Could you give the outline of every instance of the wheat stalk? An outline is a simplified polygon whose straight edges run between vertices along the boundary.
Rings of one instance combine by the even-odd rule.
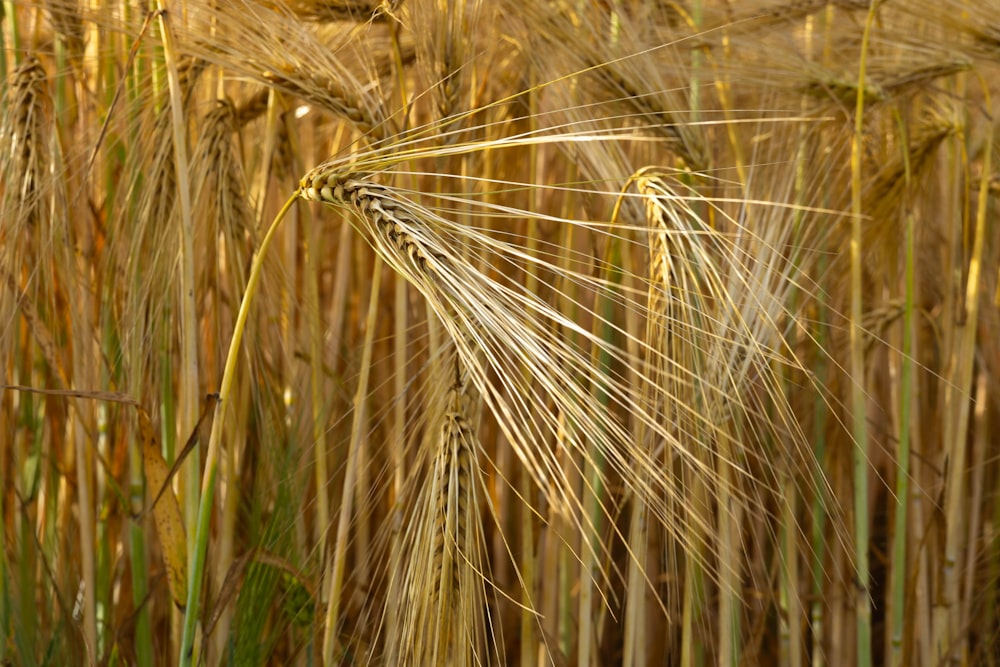
[[[238,112],[230,100],[220,100],[202,121],[204,130],[195,151],[194,182],[200,185],[194,195],[196,218],[196,247],[202,248],[204,261],[199,267],[201,275],[197,282],[200,294],[212,296],[216,304],[228,303],[230,314],[238,310],[237,297],[246,281],[245,273],[249,258],[248,245],[257,239],[253,223],[254,215],[247,200],[245,177],[235,139],[238,131]],[[227,451],[221,476],[227,491],[222,499],[223,515],[213,582],[217,587],[221,587],[235,554],[237,509],[240,496],[237,465],[241,455],[235,442]],[[232,618],[231,609],[227,608],[218,621],[218,630],[213,643],[214,656],[223,656],[224,644]],[[214,354],[206,354],[205,376],[212,387],[218,383],[219,371]],[[219,329],[226,325],[219,321],[215,327]],[[203,303],[200,309],[207,310],[209,303]],[[213,338],[222,340],[220,331]],[[220,284],[220,279],[226,279],[226,284]],[[208,351],[214,346],[206,345]]]

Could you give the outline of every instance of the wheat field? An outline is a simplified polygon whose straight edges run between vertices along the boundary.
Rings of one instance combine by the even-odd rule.
[[[0,665],[668,665],[893,666],[1000,665],[1000,233],[992,98],[1000,93],[1000,3],[995,0],[364,0],[2,1],[0,141],[0,512]]]

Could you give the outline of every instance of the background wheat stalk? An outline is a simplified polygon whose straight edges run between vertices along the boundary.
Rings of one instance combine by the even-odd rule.
[[[0,185],[0,515],[0,663],[161,664],[890,665],[997,664],[1000,563],[996,381],[1000,366],[1000,291],[993,160],[1000,8],[995,0],[611,2],[607,3],[312,0],[158,3],[3,2]],[[183,509],[183,529],[162,530],[151,499]]]

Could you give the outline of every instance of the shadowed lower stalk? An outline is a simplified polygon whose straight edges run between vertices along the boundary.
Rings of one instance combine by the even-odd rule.
[[[4,531],[0,546],[0,631],[6,636],[13,634],[12,621],[14,617],[13,600],[12,592],[9,584],[11,572],[7,554],[8,550],[15,551],[7,536],[8,532]],[[0,479],[7,480],[11,472],[7,457],[0,457]],[[0,643],[0,661],[13,662],[8,658],[9,650],[6,641]],[[6,494],[0,492],[0,513],[5,516]],[[13,406],[9,403],[4,403],[0,408],[6,418],[10,413]],[[0,23],[0,31],[2,31],[2,23]]]
[[[574,582],[572,578],[576,556],[580,548],[572,523],[563,508],[550,504],[550,536],[555,545],[554,566],[557,572],[553,604],[555,610],[548,626],[556,643],[554,650],[563,656],[570,656],[572,649],[572,628],[574,624],[572,599]],[[566,431],[575,427],[567,421],[566,413],[559,415],[559,427],[555,435],[556,447],[562,452],[561,473],[571,489],[581,489],[581,467],[576,460],[575,455],[565,443],[574,441],[575,437]],[[569,279],[570,258],[567,254],[559,258],[561,273],[558,293],[563,295],[571,320],[576,321],[579,314],[579,284]],[[573,247],[579,229],[574,225],[567,225],[562,238],[563,247]],[[564,218],[570,218],[573,202],[573,197],[567,197],[562,212]],[[565,334],[576,346],[580,341],[576,333],[566,329]],[[573,177],[577,176],[575,169],[570,173]]]
[[[975,544],[980,530],[984,495],[984,479],[987,467],[986,454],[990,440],[986,418],[989,395],[986,371],[976,372],[974,395],[969,401],[975,404],[972,429],[972,459],[970,463],[971,489],[969,494],[970,514],[966,527],[967,536],[966,545]],[[963,627],[975,626],[976,621],[973,617],[972,608],[977,583],[978,563],[981,557],[976,548],[966,548],[963,587],[960,608],[960,620]],[[961,652],[965,655],[969,654],[969,643],[967,638]]]
[[[605,482],[607,475],[607,462],[604,452],[596,445],[587,452],[584,467],[583,510],[585,514],[582,521],[584,528],[581,547],[583,551],[580,572],[579,618],[580,632],[577,646],[579,667],[590,667],[596,659],[591,657],[596,645],[594,594],[600,575],[598,564],[602,547],[601,541],[605,518]],[[608,291],[601,295],[597,311],[603,316],[594,321],[599,330],[595,333],[608,345],[612,345],[615,331],[609,323],[615,320],[614,294],[620,287],[622,280],[620,238],[611,236],[608,240],[606,268]],[[599,376],[593,388],[594,399],[607,409],[610,403],[610,396],[604,378],[612,374],[612,358],[602,347],[595,351],[594,362],[599,371]]]
[[[799,576],[798,530],[797,525],[798,491],[790,477],[786,472],[783,489],[781,549],[782,571],[781,604],[788,619],[783,621],[783,633],[787,636],[782,642],[781,664],[793,667],[802,667],[803,659],[800,622],[803,617],[800,593],[797,587]]]
[[[984,609],[1000,610],[1000,531],[994,531],[988,544],[990,555],[987,565],[987,574],[990,584],[986,593]],[[1000,524],[1000,493],[994,493],[991,518],[995,526]],[[995,610],[992,615],[988,615],[983,619],[988,628],[991,623],[996,621],[1000,615]],[[988,659],[989,667],[996,667],[1000,662],[1000,656],[990,655]],[[1000,297],[994,301],[994,305],[1000,306]]]
[[[827,605],[822,596],[825,573],[827,513],[824,498],[816,493],[810,508],[812,524],[810,534],[811,555],[810,564],[810,593],[813,598],[809,612],[809,631],[812,642],[812,667],[821,667],[825,664],[823,651],[824,639],[828,634],[826,609]],[[818,394],[813,403],[814,424],[813,431],[813,455],[817,465],[817,469],[821,469],[826,460],[827,401]],[[819,346],[823,345],[827,337],[827,309],[822,297],[817,304],[819,313],[814,336]],[[827,376],[825,365],[814,367],[820,380]]]
[[[966,467],[971,401],[968,395],[973,391],[973,375],[976,350],[984,253],[986,240],[986,222],[990,195],[989,178],[993,146],[993,124],[989,123],[987,128],[978,201],[966,282],[962,299],[957,305],[960,310],[950,353],[954,361],[953,380],[945,390],[945,417],[951,420],[946,426],[947,441],[953,444],[948,463],[945,503],[946,525],[944,560],[942,568],[945,604],[947,608],[947,619],[936,627],[936,650],[941,658],[960,655],[967,639],[963,639],[960,598],[960,563],[966,516],[969,510],[966,504]],[[987,91],[985,108],[992,112]]]
[[[398,599],[401,594],[400,578],[394,574],[402,571],[403,552],[402,529],[404,508],[402,499],[407,473],[405,448],[407,444],[406,401],[407,396],[406,351],[408,336],[407,328],[408,284],[403,276],[396,274],[394,288],[394,332],[393,336],[394,392],[396,402],[393,407],[390,452],[392,471],[392,484],[390,492],[392,507],[392,532],[388,571],[392,573],[387,596],[389,600]],[[401,636],[400,615],[398,606],[390,604],[386,611],[386,636],[396,637]],[[350,228],[345,221],[344,228]]]
[[[905,216],[904,265],[903,285],[904,289],[904,302],[902,343],[900,356],[900,389],[898,409],[898,443],[896,457],[896,505],[893,533],[891,587],[890,666],[897,667],[904,665],[906,650],[904,643],[908,562],[908,509],[910,501],[910,437],[913,393],[914,349],[914,330],[915,220],[913,213],[908,211]],[[905,169],[904,174],[905,186],[908,192],[911,186],[911,178],[908,151],[904,150]],[[908,146],[904,123],[899,122],[904,146]]]
[[[70,420],[74,427],[71,436],[74,442],[76,455],[77,484],[80,537],[81,542],[84,585],[83,595],[84,607],[85,635],[88,646],[88,658],[95,664],[101,647],[97,624],[97,575],[95,559],[96,551],[96,525],[94,511],[96,496],[93,471],[94,461],[93,450],[88,446],[94,439],[84,432],[84,415],[75,404],[71,404],[69,410]],[[73,376],[86,381],[87,375],[77,366]],[[65,243],[68,247],[67,239],[60,239]],[[77,307],[86,308],[77,302]],[[67,261],[66,266],[73,265]]]
[[[326,579],[329,591],[322,645],[323,664],[329,666],[334,664],[334,653],[337,646],[337,635],[342,603],[341,597],[347,554],[347,536],[351,521],[360,446],[363,433],[362,427],[368,396],[368,380],[370,375],[372,350],[377,320],[383,264],[380,258],[376,258],[373,268],[358,385],[354,400],[352,425],[346,464],[335,546]]]

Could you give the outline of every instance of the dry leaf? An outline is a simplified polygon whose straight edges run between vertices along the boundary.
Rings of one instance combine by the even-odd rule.
[[[143,460],[147,492],[151,495],[159,490],[162,494],[152,507],[154,522],[160,542],[172,597],[176,606],[181,610],[185,610],[187,591],[187,556],[186,537],[180,505],[172,489],[166,484],[171,471],[163,456],[148,413],[141,407],[137,406],[140,437],[142,441]]]

